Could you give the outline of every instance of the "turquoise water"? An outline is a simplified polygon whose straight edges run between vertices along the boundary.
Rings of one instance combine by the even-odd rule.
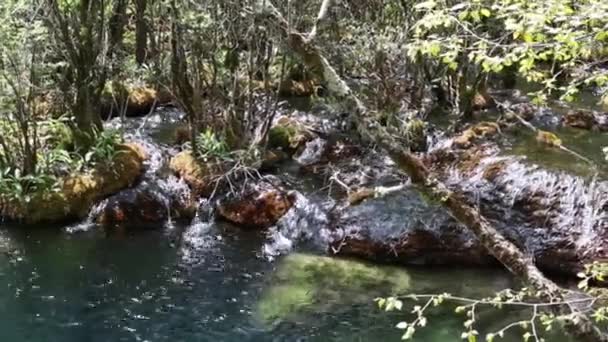
[[[262,302],[274,297],[272,288],[290,280],[290,275],[279,280],[274,276],[284,260],[280,258],[271,262],[260,256],[264,236],[226,226],[206,226],[183,229],[175,228],[160,232],[143,232],[124,236],[110,236],[94,231],[69,234],[58,228],[29,229],[6,227],[0,233],[0,301],[0,341],[232,341],[399,341],[399,332],[393,327],[405,314],[380,312],[373,302],[373,297],[391,289],[385,282],[362,285],[349,281],[345,283],[336,280],[336,274],[317,274],[313,277],[330,296],[315,298],[305,306],[294,306],[282,317],[274,317],[271,322],[262,318],[259,310]],[[451,269],[401,269],[398,276],[399,288],[418,293],[437,293],[444,292],[472,296],[488,295],[494,290],[512,286],[512,280],[500,270],[486,269],[469,270]],[[451,307],[432,312],[429,327],[416,336],[415,341],[459,341],[463,318],[454,315]],[[480,319],[481,329],[495,329],[507,322],[502,314],[481,312]],[[372,269],[376,266],[365,265],[363,269]],[[513,337],[505,341],[520,340]]]

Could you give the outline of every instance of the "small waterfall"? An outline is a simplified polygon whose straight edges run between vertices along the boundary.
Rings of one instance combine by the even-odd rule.
[[[69,225],[64,228],[64,231],[70,234],[85,232],[90,230],[96,227],[95,219],[97,218],[103,209],[107,204],[109,200],[105,199],[94,205],[92,209],[89,212],[87,217],[81,222],[74,224]]]
[[[169,108],[162,108],[143,118],[115,118],[105,123],[105,128],[122,130],[125,141],[137,143],[143,148],[147,156],[145,163],[145,172],[138,183],[132,188],[124,190],[98,203],[90,212],[86,220],[80,223],[66,228],[70,232],[76,232],[90,229],[95,226],[95,222],[100,215],[108,214],[110,218],[110,223],[114,222],[113,210],[125,214],[127,224],[150,224],[157,225],[162,223],[152,221],[164,219],[166,226],[169,230],[174,227],[175,214],[191,205],[191,193],[189,187],[181,180],[169,173],[168,163],[171,156],[178,152],[169,145],[175,137],[174,129],[180,125],[183,113]]]
[[[537,256],[552,250],[566,248],[580,257],[586,252],[601,248],[608,228],[608,217],[606,209],[608,204],[608,183],[594,179],[590,180],[562,172],[549,170],[528,162],[521,157],[489,155],[481,159],[475,168],[465,172],[455,167],[448,172],[447,183],[452,188],[462,189],[472,201],[482,209],[482,213],[494,223],[509,238],[515,241],[529,253]]]
[[[268,241],[263,248],[263,253],[267,258],[272,259],[281,254],[291,251],[296,241],[301,240],[311,241],[318,246],[326,246],[329,239],[324,228],[327,228],[329,224],[328,209],[329,203],[324,203],[319,199],[313,199],[309,198],[296,191],[296,200],[294,206],[272,227],[267,231]]]
[[[213,208],[207,199],[203,199],[199,202],[199,206],[195,217],[191,223],[186,229],[182,235],[182,243],[180,249],[180,253],[184,262],[188,264],[192,264],[200,262],[203,257],[200,252],[215,246],[221,239],[221,235],[213,235],[213,229],[214,225],[213,218]]]

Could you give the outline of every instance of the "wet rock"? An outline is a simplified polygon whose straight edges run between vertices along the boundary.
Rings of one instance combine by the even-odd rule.
[[[106,203],[96,219],[96,223],[105,228],[124,227],[135,228],[153,225],[158,226],[167,220],[168,216],[168,210],[167,200],[158,196],[151,192],[141,191],[133,189],[128,189],[108,198]]]
[[[465,228],[457,224],[439,208],[427,205],[412,188],[402,192],[378,198],[370,198],[356,206],[344,208],[335,222],[335,226],[331,234],[330,251],[339,255],[354,256],[373,261],[395,263],[406,265],[484,265],[495,264],[494,260]]]
[[[590,130],[598,124],[594,114],[590,111],[576,110],[570,110],[563,116],[562,121],[563,125],[571,127]]]
[[[219,217],[240,226],[248,228],[261,229],[269,227],[276,223],[293,205],[295,201],[295,196],[282,188],[266,182],[261,182],[256,184],[247,184],[238,194],[229,194],[226,199],[221,200],[217,207],[217,213]]]
[[[269,147],[284,150],[282,151],[293,153],[303,146],[309,141],[313,140],[315,138],[315,134],[313,133],[303,124],[294,119],[285,116],[279,117],[269,133]]]
[[[213,191],[213,186],[216,179],[224,173],[225,167],[224,163],[217,161],[211,161],[205,162],[197,160],[190,151],[183,151],[174,156],[170,161],[169,168],[175,175],[183,179],[192,189],[194,194],[197,196],[207,195]]]
[[[69,176],[63,179],[60,191],[38,194],[33,194],[29,202],[18,202],[0,198],[0,216],[12,220],[24,221],[31,224],[42,222],[55,222],[86,217],[93,205],[101,199],[118,192],[133,185],[144,172],[144,162],[147,157],[142,148],[135,144],[125,144],[118,147],[118,152],[111,165],[103,165],[91,171]]]
[[[493,122],[480,122],[462,132],[459,136],[455,137],[452,142],[455,147],[460,148],[468,148],[472,146],[476,141],[491,137],[500,133],[500,128],[498,124]]]
[[[97,224],[106,229],[117,228],[129,228],[129,229],[162,227],[168,219],[177,220],[192,220],[196,214],[197,203],[188,190],[174,186],[168,189],[161,186],[165,180],[158,180],[156,184],[145,182],[135,188],[122,191],[106,199],[98,210],[95,220]]]

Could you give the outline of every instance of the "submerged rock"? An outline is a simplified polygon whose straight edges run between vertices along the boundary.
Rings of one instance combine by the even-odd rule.
[[[26,203],[0,199],[0,216],[12,220],[24,221],[31,224],[43,222],[53,222],[84,218],[96,202],[123,189],[133,185],[144,172],[144,162],[147,157],[141,147],[135,144],[125,144],[118,147],[118,152],[111,165],[104,165],[87,172],[68,176],[63,180],[60,191],[32,195],[30,201]]]
[[[229,195],[218,203],[217,212],[220,217],[239,226],[250,228],[263,229],[271,226],[277,222],[292,207],[295,202],[295,196],[282,188],[266,182],[258,182],[260,183],[246,185],[239,193]]]
[[[295,253],[287,256],[282,259],[270,282],[271,286],[264,292],[255,309],[256,317],[267,324],[275,321],[295,319],[303,313],[317,313],[329,311],[338,305],[362,303],[369,303],[374,296],[387,296],[405,293],[410,287],[410,276],[405,270],[392,267],[375,266],[351,260]]]

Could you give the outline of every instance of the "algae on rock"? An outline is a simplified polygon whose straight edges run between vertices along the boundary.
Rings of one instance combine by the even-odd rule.
[[[256,314],[258,319],[265,323],[271,323],[276,320],[289,320],[306,313],[316,313],[328,311],[340,304],[372,303],[373,296],[385,296],[393,294],[404,294],[410,287],[410,276],[405,270],[393,267],[371,265],[363,262],[352,260],[306,254],[295,253],[287,256],[283,259],[272,277],[270,286],[263,295],[256,308]]]

